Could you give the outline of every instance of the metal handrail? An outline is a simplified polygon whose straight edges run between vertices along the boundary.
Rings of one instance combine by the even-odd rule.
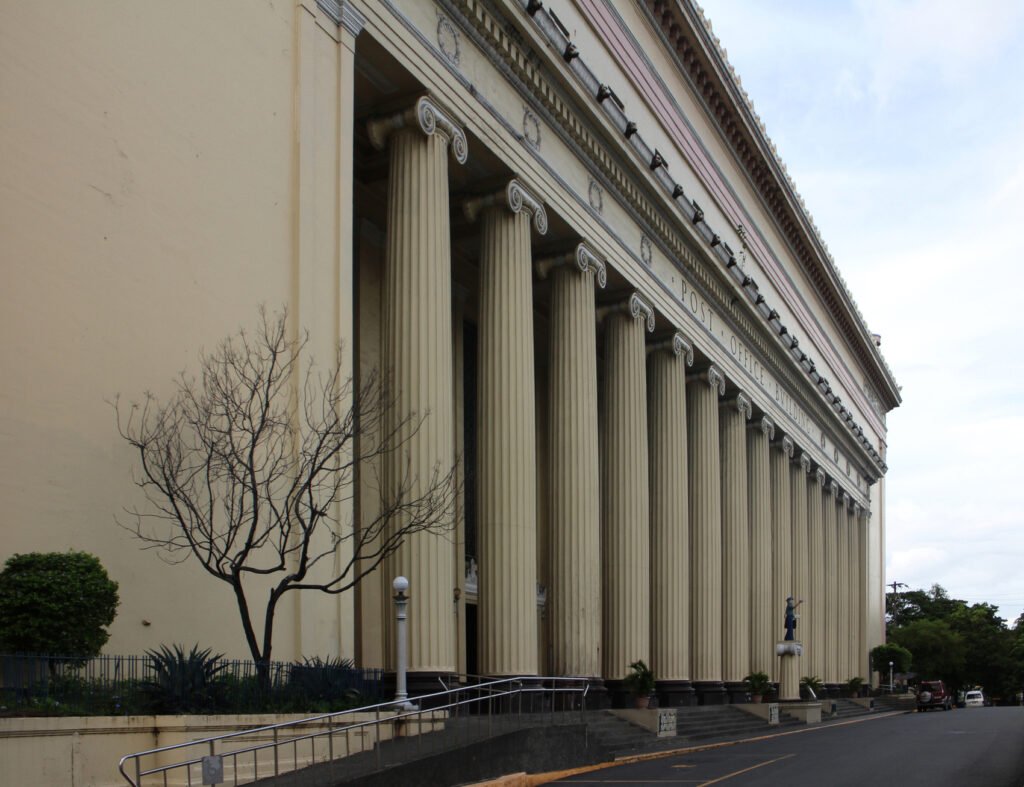
[[[193,784],[191,768],[203,765],[207,757],[215,757],[222,766],[230,759],[234,773],[231,780],[224,776],[224,781],[237,785],[260,779],[259,753],[273,749],[273,776],[281,775],[279,748],[290,745],[295,755],[292,771],[300,769],[298,744],[309,741],[311,753],[310,764],[316,761],[316,741],[326,735],[329,754],[328,761],[334,762],[334,736],[351,732],[372,728],[378,730],[372,741],[380,762],[381,727],[388,724],[394,728],[404,720],[416,719],[418,734],[422,734],[423,721],[429,722],[431,732],[439,720],[459,715],[460,709],[485,705],[490,726],[495,702],[509,697],[508,708],[512,709],[512,697],[519,697],[518,714],[521,720],[523,695],[550,694],[553,713],[556,695],[578,695],[580,714],[585,708],[590,683],[585,678],[531,677],[502,678],[411,698],[420,704],[419,708],[410,705],[408,701],[392,701],[229,733],[146,750],[126,755],[119,760],[118,769],[130,787],[142,787],[143,778],[156,775],[167,786],[169,773],[182,769],[185,782]],[[224,743],[243,736],[272,735],[273,739],[230,750],[224,750]],[[143,768],[143,759],[180,751],[186,758],[171,763],[148,768]],[[239,757],[251,757],[253,770],[251,779],[240,782],[238,771]],[[373,719],[343,723],[344,717],[372,713]],[[301,733],[298,728],[310,724],[327,725],[327,729]],[[282,731],[299,733],[282,737]],[[468,693],[474,695],[463,699],[458,696]]]

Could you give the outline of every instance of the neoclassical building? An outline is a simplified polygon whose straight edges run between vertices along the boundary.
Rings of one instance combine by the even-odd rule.
[[[170,393],[176,373],[194,367],[199,351],[254,320],[258,304],[282,305],[322,359],[341,341],[346,376],[389,373],[402,411],[423,416],[404,453],[364,469],[343,514],[358,526],[374,515],[374,484],[458,463],[462,489],[452,534],[416,534],[374,575],[340,598],[295,593],[277,628],[277,657],[339,655],[393,670],[391,578],[410,578],[410,687],[434,689],[451,675],[585,675],[615,693],[633,660],[652,665],[664,703],[721,702],[743,695],[743,676],[760,669],[778,679],[786,597],[799,599],[800,672],[836,685],[868,674],[867,652],[883,640],[886,413],[900,404],[899,389],[818,231],[699,7],[691,0],[278,0],[146,4],[111,0],[102,3],[8,4],[0,13],[0,233],[4,275],[0,442],[1,556],[37,549],[83,548],[98,554],[123,591],[108,651],[135,652],[167,642],[194,642],[245,656],[231,594],[191,564],[165,565],[114,524],[115,514],[137,501],[130,451],[118,437],[109,403],[114,394]]]

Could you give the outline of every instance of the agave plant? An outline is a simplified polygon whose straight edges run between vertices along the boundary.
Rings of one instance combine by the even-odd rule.
[[[227,665],[221,661],[223,654],[211,655],[212,649],[208,648],[201,650],[196,643],[186,655],[184,646],[175,644],[172,649],[163,644],[159,650],[147,650],[153,672],[153,679],[144,683],[143,688],[154,712],[173,714],[217,711],[220,702],[220,688],[217,678]]]

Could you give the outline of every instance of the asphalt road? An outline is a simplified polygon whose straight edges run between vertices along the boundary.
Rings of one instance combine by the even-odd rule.
[[[1024,786],[1024,707],[963,709],[869,717],[834,725],[803,728],[795,732],[595,771],[561,780],[555,784],[703,785],[726,784],[730,787],[757,785],[813,786],[870,785],[986,787]]]

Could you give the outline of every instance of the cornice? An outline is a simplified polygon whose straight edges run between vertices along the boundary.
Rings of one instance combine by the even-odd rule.
[[[847,455],[863,457],[853,461],[870,483],[886,470],[884,461],[864,435],[834,427],[835,414],[819,396],[810,397],[806,384],[796,383],[796,369],[809,376],[820,393],[827,382],[814,372],[814,365],[792,340],[784,340],[786,332],[758,293],[756,282],[739,271],[732,251],[704,221],[700,206],[686,198],[680,185],[672,180],[658,151],[652,150],[622,112],[609,86],[600,85],[568,41],[568,36],[541,4],[523,0],[504,0],[519,7],[533,25],[531,35],[547,39],[547,45],[562,53],[553,40],[557,37],[565,51],[558,61],[542,46],[535,50],[521,44],[518,35],[481,0],[439,0],[456,17],[461,18],[469,36],[491,56],[493,62],[533,103],[534,107],[605,181],[604,185],[619,198],[626,211],[659,242],[665,254],[713,306],[800,405]],[[769,325],[755,328],[747,309],[754,309]],[[691,247],[702,250],[702,255],[719,262],[717,266],[698,259]],[[632,160],[627,168],[621,165],[620,154]],[[551,81],[548,74],[556,74],[566,82]],[[770,342],[770,331],[779,339]],[[736,298],[737,289],[746,297]]]
[[[892,371],[875,345],[870,331],[776,149],[762,123],[702,10],[693,0],[644,0],[643,4],[699,96],[703,99],[710,116],[718,125],[723,136],[790,244],[795,256],[828,307],[858,360],[870,375],[878,391],[886,395],[887,410],[898,406],[901,399]]]

